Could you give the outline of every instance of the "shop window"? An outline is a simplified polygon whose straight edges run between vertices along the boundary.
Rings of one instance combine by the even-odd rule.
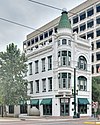
[[[87,17],[92,16],[94,14],[94,10],[93,7],[87,10]]]
[[[25,105],[20,105],[20,114],[27,114],[27,104],[23,104]]]
[[[9,105],[9,114],[14,114],[14,105]]]
[[[78,105],[78,112],[81,114],[87,114],[87,105]]]

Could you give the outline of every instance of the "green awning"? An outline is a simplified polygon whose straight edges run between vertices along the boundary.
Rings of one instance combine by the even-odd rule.
[[[87,104],[90,104],[87,98],[78,98],[78,103],[81,104],[85,104],[83,105]]]
[[[46,99],[44,99],[41,101],[41,105],[51,105],[52,103],[52,99],[50,98]]]
[[[30,102],[31,105],[39,105],[39,99],[31,99]]]

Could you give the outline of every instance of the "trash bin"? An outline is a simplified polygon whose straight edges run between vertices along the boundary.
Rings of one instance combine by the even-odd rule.
[[[80,118],[80,113],[77,113],[77,118]]]

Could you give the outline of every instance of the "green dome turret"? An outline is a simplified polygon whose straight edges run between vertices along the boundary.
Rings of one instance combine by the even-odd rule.
[[[63,11],[58,25],[58,29],[63,28],[67,28],[71,29],[71,25],[68,17],[68,12],[67,11]]]

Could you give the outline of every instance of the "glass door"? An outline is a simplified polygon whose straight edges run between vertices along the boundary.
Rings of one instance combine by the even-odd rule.
[[[63,116],[68,116],[69,114],[69,99],[63,98],[64,99],[60,99],[60,115]]]

